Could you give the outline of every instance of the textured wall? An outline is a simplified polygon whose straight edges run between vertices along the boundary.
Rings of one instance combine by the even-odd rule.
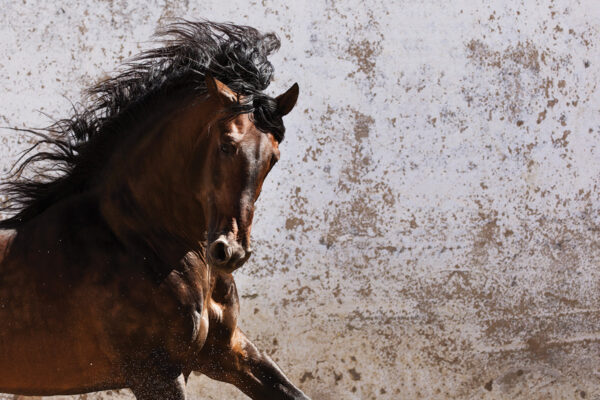
[[[277,94],[298,80],[302,94],[297,108],[287,119],[288,135],[282,147],[282,160],[270,176],[259,202],[254,234],[256,254],[236,276],[242,300],[241,326],[314,399],[600,399],[600,196],[600,49],[600,17],[597,1],[370,1],[368,7],[359,0],[299,2],[256,1],[132,0],[49,2],[27,0],[4,3],[0,18],[1,126],[46,125],[45,113],[58,117],[70,112],[68,99],[78,100],[80,90],[113,71],[118,63],[149,45],[150,33],[175,16],[198,17],[244,23],[281,34],[283,48],[273,59],[277,70],[271,93]],[[244,398],[226,385],[195,376],[190,386],[191,399]],[[27,139],[3,129],[0,133],[0,168],[5,172]],[[130,397],[127,391],[100,395],[104,398]]]

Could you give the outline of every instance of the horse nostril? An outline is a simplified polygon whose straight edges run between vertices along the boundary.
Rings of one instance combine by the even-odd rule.
[[[213,247],[213,252],[214,258],[220,261],[224,261],[226,257],[225,244],[223,243],[218,243]]]
[[[231,253],[226,242],[220,238],[212,244],[210,250],[210,254],[212,259],[216,262],[220,263],[224,263],[228,261],[231,257]]]

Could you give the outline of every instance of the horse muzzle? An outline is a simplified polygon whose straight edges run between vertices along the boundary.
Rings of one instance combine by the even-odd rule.
[[[209,244],[207,253],[210,265],[214,267],[230,273],[241,267],[249,258],[252,252],[251,248],[245,249],[236,241],[230,240],[225,235],[221,235],[215,240]]]

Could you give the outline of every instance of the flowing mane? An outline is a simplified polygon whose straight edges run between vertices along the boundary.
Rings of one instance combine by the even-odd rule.
[[[230,116],[249,113],[259,131],[272,133],[277,141],[283,140],[284,128],[281,116],[277,112],[277,100],[262,93],[270,84],[274,69],[267,57],[279,48],[280,42],[274,33],[262,33],[251,27],[222,23],[181,21],[158,33],[162,46],[139,54],[117,75],[101,82],[87,90],[85,105],[77,106],[72,117],[60,120],[47,128],[23,130],[41,138],[21,158],[9,181],[3,184],[1,189],[7,196],[7,202],[0,207],[0,211],[11,212],[12,216],[0,222],[0,229],[14,229],[29,221],[55,203],[72,195],[85,192],[93,186],[116,147],[123,143],[131,133],[122,128],[126,121],[143,117],[143,105],[183,90],[191,95],[199,96],[206,93],[205,76],[211,75],[224,83],[241,97],[239,103],[229,108]],[[25,170],[33,170],[33,177],[25,177]]]

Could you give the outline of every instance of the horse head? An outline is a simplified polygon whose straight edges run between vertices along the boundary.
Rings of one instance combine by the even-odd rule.
[[[202,206],[206,226],[208,262],[214,266],[230,272],[242,266],[252,253],[250,237],[255,203],[259,196],[265,178],[280,157],[279,142],[273,134],[258,129],[249,113],[235,114],[235,108],[246,100],[223,83],[208,75],[206,81],[208,97],[212,105],[212,119],[209,123],[208,133],[199,150],[199,162],[195,163],[195,170],[199,172],[192,182],[195,197]],[[275,115],[280,118],[289,113],[296,103],[299,91],[298,85],[294,84],[291,88],[274,100]]]

